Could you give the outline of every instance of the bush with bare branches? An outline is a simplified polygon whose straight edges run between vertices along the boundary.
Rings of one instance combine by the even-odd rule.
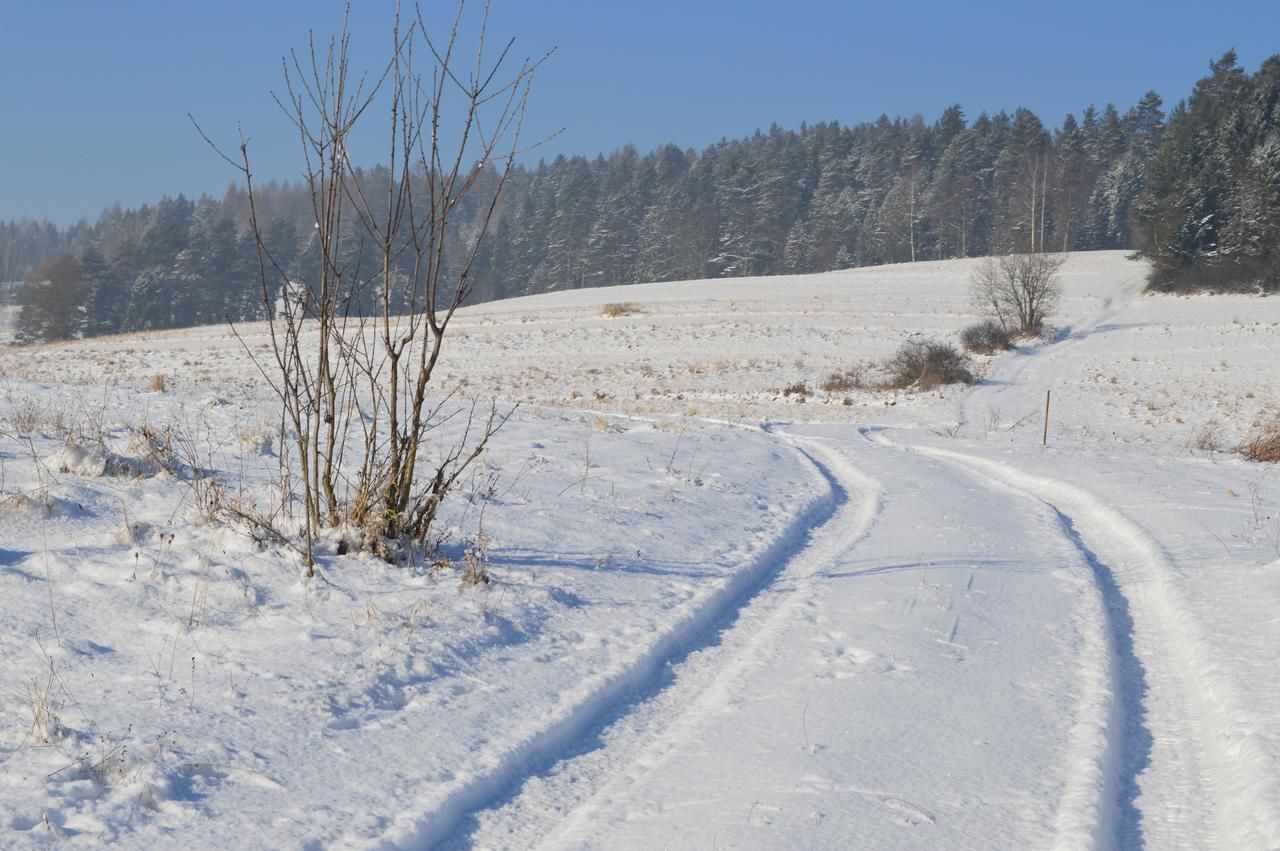
[[[993,319],[990,319],[968,326],[961,331],[960,338],[962,347],[969,352],[986,355],[995,354],[1008,350],[1014,345],[1010,332],[999,322]]]
[[[282,402],[285,427],[294,444],[292,476],[303,500],[305,550],[309,575],[313,564],[313,543],[322,528],[351,528],[355,539],[387,559],[397,559],[412,544],[425,542],[441,501],[506,420],[496,405],[460,407],[435,384],[435,371],[452,317],[474,288],[473,266],[521,146],[521,128],[533,77],[542,59],[510,65],[511,40],[494,53],[485,46],[489,4],[481,4],[473,48],[463,44],[465,0],[459,0],[451,28],[437,38],[419,10],[403,19],[397,11],[387,64],[366,78],[349,68],[349,34],[346,24],[338,37],[285,61],[285,93],[276,98],[302,141],[306,183],[310,186],[319,261],[315,280],[293,281],[269,251],[257,205],[247,140],[242,135],[238,157],[224,157],[240,171],[248,189],[251,230],[257,240],[263,305],[269,317],[270,349],[265,359],[249,353]],[[385,105],[387,166],[362,171],[349,159],[348,146],[369,115]],[[454,415],[463,423],[451,446],[438,446],[433,470],[420,470],[429,431]],[[482,211],[468,233],[459,234],[453,218],[462,204]],[[377,258],[372,265],[352,259],[361,255]],[[352,231],[365,250],[352,251]]]
[[[889,371],[889,378],[881,385],[888,389],[902,389],[913,387],[923,390],[929,390],[941,385],[958,383],[971,384],[974,379],[965,356],[950,345],[933,340],[914,339],[906,341],[885,365]]]

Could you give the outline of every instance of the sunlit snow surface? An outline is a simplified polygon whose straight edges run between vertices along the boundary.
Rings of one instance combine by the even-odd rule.
[[[391,566],[323,544],[318,580],[303,580],[296,556],[201,518],[187,465],[170,474],[141,464],[138,433],[170,427],[234,495],[264,494],[280,474],[273,402],[250,356],[265,354],[262,325],[125,336],[0,352],[0,846],[88,847],[899,848],[1280,847],[1280,650],[1280,482],[1274,469],[1189,445],[1233,446],[1257,420],[1279,411],[1280,298],[1142,296],[1143,265],[1108,251],[1070,257],[1056,336],[977,363],[978,385],[926,393],[819,390],[829,374],[886,358],[911,334],[950,340],[974,318],[966,294],[972,262],[950,261],[806,276],[647,285],[561,293],[470,308],[459,314],[442,369],[464,396],[524,403],[444,514],[441,555],[458,562],[483,525],[492,583],[461,590],[456,567]],[[1045,393],[1052,390],[1047,449],[1042,446]]]

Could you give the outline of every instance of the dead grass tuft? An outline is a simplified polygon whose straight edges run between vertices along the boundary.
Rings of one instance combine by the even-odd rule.
[[[846,393],[851,391],[864,389],[868,386],[865,368],[858,366],[829,374],[818,387],[825,392],[832,393]]]
[[[812,393],[805,382],[801,381],[786,387],[781,391],[784,398],[788,398],[795,397],[795,401],[803,404]]]
[[[1257,424],[1233,451],[1251,461],[1274,463],[1280,462],[1280,415],[1275,415],[1269,420]]]
[[[488,553],[489,541],[482,526],[478,531],[471,546],[464,551],[463,558],[463,567],[460,577],[460,583],[462,587],[485,585],[489,584],[491,580],[488,570]]]
[[[643,314],[644,310],[642,306],[636,303],[625,302],[621,303],[607,303],[602,306],[600,310],[600,316],[604,318],[616,318],[639,314]]]
[[[1223,452],[1226,448],[1222,425],[1213,419],[1205,422],[1194,431],[1188,442],[1189,449],[1212,453]]]

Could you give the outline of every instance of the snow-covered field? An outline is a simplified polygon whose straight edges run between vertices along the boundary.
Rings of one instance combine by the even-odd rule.
[[[266,342],[258,326],[133,335],[0,353],[0,846],[536,848],[1280,848],[1280,481],[1274,468],[1193,446],[1233,446],[1256,422],[1280,412],[1280,299],[1234,296],[1144,297],[1142,265],[1108,251],[1069,259],[1057,338],[983,361],[978,385],[926,393],[817,390],[828,374],[887,357],[911,334],[951,339],[969,321],[967,261],[928,263],[799,277],[660,284],[555,294],[470,308],[459,317],[445,369],[471,396],[524,402],[446,513],[441,553],[456,565],[483,540],[492,583],[460,588],[457,566],[395,566],[325,548],[316,580],[304,580],[296,556],[204,519],[192,470],[212,470],[230,493],[261,491],[278,474],[274,408],[247,354]],[[141,434],[168,431],[181,451],[175,473],[148,469]],[[1041,447],[1045,391],[1052,390],[1047,447]],[[782,393],[802,381],[812,394]]]

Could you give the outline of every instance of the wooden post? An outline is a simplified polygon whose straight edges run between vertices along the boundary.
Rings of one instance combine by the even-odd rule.
[[[1050,402],[1051,391],[1047,389],[1046,394],[1044,421],[1042,443],[1042,447],[1047,447],[1047,434],[1049,422]]]

